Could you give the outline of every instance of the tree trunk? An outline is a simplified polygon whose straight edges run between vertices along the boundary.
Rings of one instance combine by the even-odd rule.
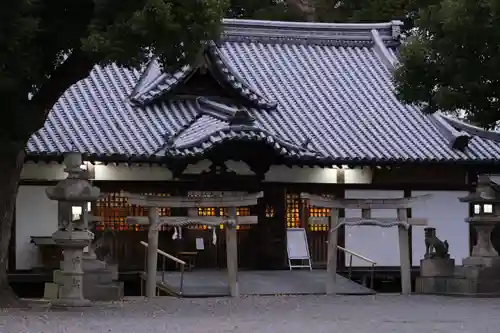
[[[300,12],[306,17],[307,21],[313,22],[315,21],[316,11],[315,1],[313,0],[286,0],[287,4],[295,8]]]
[[[7,270],[8,252],[13,220],[13,213],[15,206],[20,176],[24,162],[25,153],[23,148],[18,149],[13,149],[9,151],[0,151],[1,156],[0,159],[0,308],[15,306],[20,304],[19,300],[10,287],[7,278]]]

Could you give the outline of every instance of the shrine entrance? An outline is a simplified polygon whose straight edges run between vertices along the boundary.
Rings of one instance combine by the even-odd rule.
[[[406,209],[411,208],[411,203],[417,200],[427,199],[429,195],[408,198],[396,199],[343,199],[327,198],[307,193],[302,193],[301,198],[309,201],[309,205],[313,206],[332,209],[330,217],[313,217],[309,219],[309,224],[329,225],[329,230],[327,264],[326,294],[336,294],[338,291],[337,279],[338,280],[337,268],[338,240],[338,231],[341,226],[364,226],[397,227],[398,231],[401,275],[401,290],[402,294],[407,295],[411,294],[412,289],[411,282],[411,271],[409,229],[410,226],[427,226],[427,219],[408,218]],[[398,214],[397,218],[371,218],[371,211],[374,209],[396,209]],[[339,209],[361,209],[361,217],[347,218],[339,218]]]
[[[165,289],[172,292],[172,287],[165,279],[165,266],[161,270],[160,280],[158,274],[158,256],[160,256],[162,263],[169,259],[179,265],[180,277],[178,293],[183,295],[184,277],[185,272],[192,264],[188,261],[167,253],[158,248],[158,232],[162,225],[167,225],[175,228],[174,238],[182,237],[182,228],[191,225],[205,225],[211,228],[213,244],[217,242],[217,228],[225,228],[226,243],[226,262],[228,274],[228,281],[229,295],[234,296],[239,296],[238,273],[238,261],[237,230],[240,225],[257,224],[258,216],[238,216],[237,208],[257,205],[257,199],[263,197],[263,192],[258,193],[234,196],[205,197],[201,196],[181,197],[163,197],[129,194],[127,196],[130,204],[143,206],[148,208],[148,217],[140,216],[128,216],[126,222],[130,224],[149,224],[148,242],[140,242],[147,248],[146,263],[146,269],[143,275],[146,282],[146,297],[154,297],[158,289]],[[187,209],[187,216],[159,216],[159,208],[182,208]],[[222,216],[199,216],[198,209],[217,207],[226,211]],[[199,237],[196,241],[196,247],[200,249],[204,248],[204,239]]]

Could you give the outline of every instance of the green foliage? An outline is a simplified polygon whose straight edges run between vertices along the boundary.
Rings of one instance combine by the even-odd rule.
[[[263,20],[295,21],[305,21],[305,16],[300,11],[293,7],[288,6],[285,1],[273,0],[231,0],[229,6],[228,12],[226,14],[226,18],[250,19]]]
[[[418,33],[403,47],[401,63],[395,74],[396,87],[398,96],[402,101],[425,107],[425,111],[430,113],[440,110],[451,113],[464,112],[469,120],[487,129],[495,126],[500,117],[500,0],[445,0],[421,10],[417,21]]]
[[[385,22],[393,20],[403,20],[406,24],[406,28],[411,28],[413,24],[413,19],[419,7],[423,7],[436,0],[332,0],[316,0],[317,14],[317,20],[323,22],[351,22],[355,23],[364,22]]]
[[[3,107],[1,112],[4,120],[0,126],[0,140],[23,140],[42,125],[47,112],[70,85],[85,77],[94,65],[112,62],[131,67],[143,66],[151,54],[157,55],[165,67],[172,68],[193,61],[200,51],[202,41],[216,37],[219,32],[220,20],[227,7],[226,0],[21,0],[11,1],[0,1],[0,95]]]

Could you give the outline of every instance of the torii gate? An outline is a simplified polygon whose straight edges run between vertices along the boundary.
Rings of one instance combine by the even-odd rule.
[[[310,205],[325,208],[331,208],[331,215],[328,217],[312,217],[308,220],[310,224],[329,224],[329,233],[327,263],[327,273],[326,288],[327,294],[336,294],[335,286],[336,282],[337,262],[338,230],[342,225],[355,226],[372,226],[389,227],[398,226],[398,232],[400,256],[401,280],[402,294],[407,295],[411,294],[411,268],[409,242],[409,226],[427,226],[427,219],[415,218],[407,218],[407,209],[411,208],[411,204],[417,200],[428,199],[431,195],[424,195],[415,197],[396,199],[343,199],[327,198],[320,196],[307,193],[301,193],[301,198],[308,200]],[[371,218],[371,209],[397,209],[398,218]],[[339,218],[339,209],[361,209],[361,217],[347,218]]]
[[[143,195],[138,195],[127,193],[126,196],[130,205],[140,205],[149,208],[148,217],[140,216],[131,216],[126,219],[127,223],[136,224],[149,224],[147,255],[147,269],[146,292],[147,298],[155,297],[157,266],[158,234],[159,229],[162,225],[177,226],[177,227],[195,224],[209,225],[214,227],[218,226],[222,223],[225,224],[227,257],[227,264],[230,295],[234,297],[239,296],[239,292],[237,272],[238,271],[237,238],[237,225],[242,224],[255,224],[259,221],[257,216],[237,216],[236,208],[256,205],[259,198],[263,198],[263,192],[258,192],[253,194],[212,197],[170,197]],[[187,208],[193,210],[207,207],[215,207],[228,208],[228,216],[220,217],[198,217],[196,212],[188,211],[188,216],[177,216],[159,217],[158,208]]]

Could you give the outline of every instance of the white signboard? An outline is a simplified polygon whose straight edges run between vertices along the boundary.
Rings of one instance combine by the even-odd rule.
[[[308,267],[312,270],[309,251],[306,230],[303,228],[287,228],[287,249],[289,265],[290,269],[295,268]],[[307,260],[308,264],[306,265],[303,264],[299,265],[292,265],[291,260],[300,260],[302,261]]]
[[[196,238],[196,250],[204,250],[204,239],[202,238]]]

